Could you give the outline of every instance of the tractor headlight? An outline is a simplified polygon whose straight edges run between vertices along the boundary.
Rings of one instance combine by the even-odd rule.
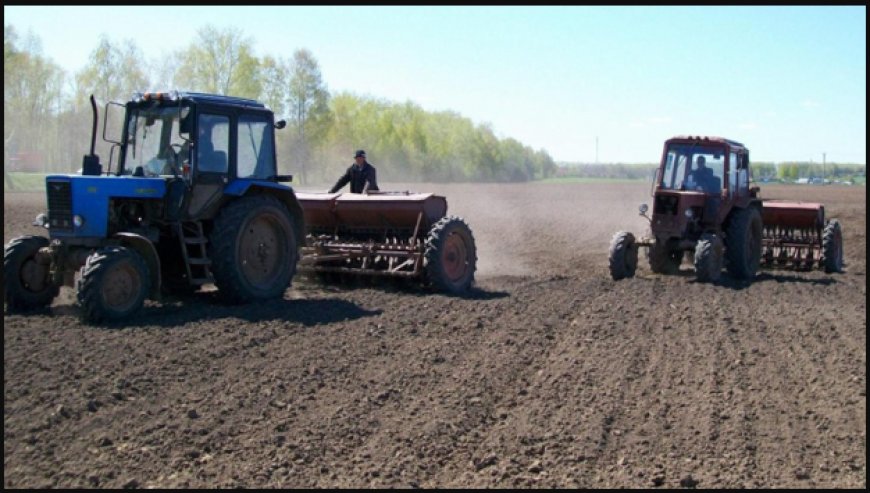
[[[685,215],[688,219],[692,219],[694,217],[694,213],[693,209],[689,208],[687,209],[686,209],[684,213]]]
[[[39,226],[47,228],[49,227],[49,223],[48,216],[44,213],[39,213],[36,218],[32,224],[35,226]]]
[[[84,219],[83,216],[79,215],[74,215],[73,218],[73,222],[74,226],[78,228],[82,227],[84,223]]]
[[[645,214],[648,210],[648,205],[644,203],[639,206],[639,211],[641,215]]]

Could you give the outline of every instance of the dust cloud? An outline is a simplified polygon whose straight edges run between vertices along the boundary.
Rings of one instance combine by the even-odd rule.
[[[648,222],[637,213],[638,204],[645,202],[650,204],[649,184],[645,182],[622,184],[562,184],[532,183],[465,183],[460,184],[430,183],[381,183],[381,190],[406,190],[435,193],[447,197],[448,214],[462,217],[471,228],[477,249],[477,278],[506,275],[519,276],[546,274],[556,275],[574,267],[565,265],[566,251],[570,262],[599,263],[606,258],[610,239],[618,230],[629,230],[640,236],[645,230]]]

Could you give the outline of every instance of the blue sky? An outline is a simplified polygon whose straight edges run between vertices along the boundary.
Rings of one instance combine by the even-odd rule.
[[[397,102],[412,101],[431,111],[453,110],[478,124],[489,123],[499,137],[512,137],[536,149],[545,149],[556,161],[605,162],[656,162],[659,158],[663,140],[677,134],[719,135],[745,143],[756,161],[823,161],[866,163],[866,6],[589,7],[336,6],[162,7],[4,6],[4,24],[14,26],[21,37],[30,32],[41,39],[43,54],[72,74],[83,67],[104,33],[113,43],[132,38],[149,60],[188,46],[201,26],[236,27],[254,42],[255,54],[289,58],[296,49],[308,48],[320,64],[324,81],[331,92],[347,91]]]

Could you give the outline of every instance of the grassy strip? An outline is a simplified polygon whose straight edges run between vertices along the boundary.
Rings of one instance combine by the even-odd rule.
[[[48,174],[39,173],[11,172],[4,176],[11,179],[4,179],[4,192],[16,191],[29,192],[45,191],[45,178]]]

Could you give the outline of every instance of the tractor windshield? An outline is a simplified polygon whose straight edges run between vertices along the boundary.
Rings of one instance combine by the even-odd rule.
[[[127,134],[122,171],[123,174],[133,174],[140,165],[145,176],[173,175],[173,166],[180,171],[182,157],[177,155],[181,151],[184,141],[179,134],[179,110],[177,106],[162,107],[155,104],[148,107],[132,108],[127,123]]]
[[[668,148],[661,176],[660,187],[664,189],[701,191],[710,194],[719,194],[722,188],[725,156],[724,150],[717,147],[702,146],[690,144],[672,144]]]

